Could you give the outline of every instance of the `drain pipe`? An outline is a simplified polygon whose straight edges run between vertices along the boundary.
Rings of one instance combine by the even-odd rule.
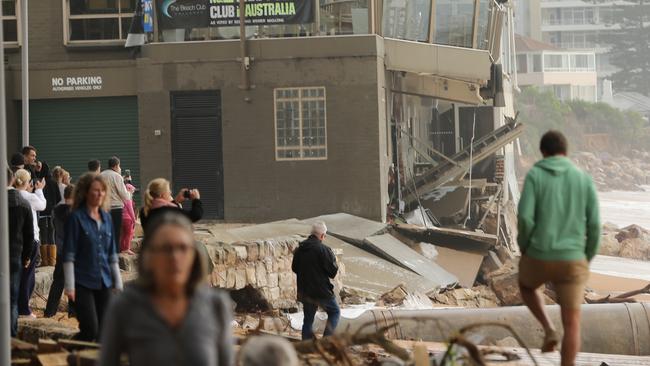
[[[388,331],[387,337],[391,339],[412,340],[419,340],[427,342],[446,342],[463,327],[473,324],[489,322],[496,322],[511,325],[529,348],[539,348],[543,340],[543,330],[527,308],[522,306],[484,309],[465,309],[461,308],[438,310],[373,310],[367,311],[355,319],[342,319],[338,330],[352,334],[363,328],[362,333],[376,332],[381,327],[397,323],[397,327]],[[646,356],[650,355],[650,303],[633,303],[631,304],[598,304],[582,305],[582,318],[581,327],[583,352],[593,353]],[[472,333],[472,339],[480,339],[481,344],[492,344],[512,335],[504,329],[495,327],[481,327]],[[546,306],[547,311],[555,326],[561,331],[561,316],[559,306]],[[319,329],[325,325],[319,323]],[[372,325],[364,327],[367,323]]]
[[[245,0],[239,0],[239,10],[240,32],[240,44],[241,78],[241,83],[240,88],[244,90],[249,90],[250,88],[249,78],[248,71],[250,68],[250,60],[247,55],[246,40],[246,33],[245,14],[246,8],[245,4]]]

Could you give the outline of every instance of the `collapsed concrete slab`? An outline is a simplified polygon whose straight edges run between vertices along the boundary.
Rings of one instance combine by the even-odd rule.
[[[387,226],[382,223],[344,213],[336,213],[338,214],[325,215],[303,220],[303,223],[312,224],[317,221],[322,221],[327,225],[329,234],[337,237],[353,244],[362,244],[365,238],[378,234],[385,230]]]
[[[333,249],[342,251],[343,255],[339,258],[345,266],[345,271],[341,279],[344,286],[369,292],[376,295],[380,295],[400,284],[404,283],[409,291],[426,293],[438,288],[438,284],[401,267],[333,236],[327,236],[324,243]],[[281,237],[297,236],[306,237],[311,229],[311,225],[294,219],[288,220],[232,229],[228,231],[229,235],[239,240],[255,241]],[[373,231],[380,226],[372,225],[369,231]],[[338,224],[334,227],[341,228]]]
[[[404,284],[409,291],[416,292],[427,293],[436,289],[439,287],[438,283],[403,268],[375,255],[369,253],[359,248],[334,237],[327,237],[324,243],[332,248],[343,250],[342,261],[345,265],[346,272],[342,279],[345,286],[370,292],[376,295],[380,295],[390,290],[400,284]]]
[[[412,271],[435,283],[440,287],[446,287],[458,283],[458,278],[445,270],[438,265],[412,249],[391,235],[389,234],[384,234],[367,237],[364,241],[373,251],[377,255],[394,263]]]
[[[393,226],[394,231],[412,240],[430,243],[439,246],[459,250],[478,253],[487,255],[489,250],[497,245],[497,237],[493,235],[475,232],[453,229],[435,227],[431,228],[424,228],[412,225],[397,224]]]
[[[484,258],[482,254],[460,251],[443,247],[436,247],[438,254],[435,259],[435,262],[441,267],[457,277],[461,286],[469,288],[473,287],[475,282]]]
[[[296,219],[288,219],[290,220],[279,221],[262,224],[231,229],[227,231],[230,237],[243,241],[250,240],[259,240],[268,239],[298,235],[306,237],[310,234],[310,226]]]

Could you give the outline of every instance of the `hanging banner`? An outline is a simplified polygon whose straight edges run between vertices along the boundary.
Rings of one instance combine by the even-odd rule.
[[[290,1],[274,0],[246,0],[245,23],[247,25],[294,24],[307,24],[314,22],[314,1],[310,0],[294,0]],[[210,0],[210,26],[228,26],[239,25],[239,4],[238,0]]]
[[[149,33],[153,32],[154,31],[153,22],[153,0],[142,0],[143,10],[143,22],[144,32]]]
[[[158,25],[162,30],[173,29],[204,28],[208,26],[208,2],[214,0],[157,0],[157,13]]]
[[[158,18],[158,24],[161,29],[172,29],[235,26],[239,25],[239,0],[157,0]],[[314,23],[314,0],[247,0],[245,14],[246,18],[245,25],[298,24]]]

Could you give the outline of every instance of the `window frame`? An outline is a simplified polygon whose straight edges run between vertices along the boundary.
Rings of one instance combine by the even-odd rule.
[[[16,9],[15,15],[5,15],[3,11],[1,20],[3,26],[5,20],[16,20],[17,41],[6,41],[2,40],[4,48],[17,48],[22,46],[22,34],[21,30],[22,22],[22,16],[21,12],[22,8],[22,0],[14,0]],[[3,35],[4,37],[4,30]]]
[[[70,9],[70,0],[62,0],[63,16],[63,42],[65,46],[80,45],[88,45],[95,46],[99,45],[106,46],[120,46],[125,44],[128,33],[128,29],[124,30],[122,28],[122,22],[123,18],[133,18],[135,12],[131,13],[121,13],[121,0],[117,1],[118,8],[117,13],[107,14],[84,14],[72,15]],[[79,20],[80,19],[118,19],[118,32],[120,39],[85,40],[70,40],[70,20]]]
[[[305,87],[282,87],[273,89],[273,98],[274,104],[273,108],[274,116],[274,151],[275,161],[311,161],[328,160],[327,112],[327,88],[324,86],[309,86]],[[324,148],[325,152],[324,156],[320,157],[304,157],[305,144],[303,146],[303,108],[302,103],[305,101],[322,101],[324,108],[324,127],[325,133],[324,137],[325,141],[324,145],[317,145],[316,148]],[[278,101],[298,102],[299,107],[298,111],[299,119],[299,145],[294,147],[278,146],[278,118],[277,113]],[[278,98],[278,90],[298,90],[298,97],[284,98]],[[284,150],[296,150],[297,148],[300,152],[300,157],[285,158],[278,155],[278,152]],[[303,97],[301,93],[305,90],[313,90],[316,89],[323,89],[323,97]]]

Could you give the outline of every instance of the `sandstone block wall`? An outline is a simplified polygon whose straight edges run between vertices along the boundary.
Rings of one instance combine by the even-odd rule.
[[[211,284],[216,287],[228,290],[243,290],[247,288],[257,291],[272,309],[286,309],[295,308],[297,291],[296,277],[291,268],[293,253],[304,238],[300,236],[292,236],[290,237],[225,244],[217,241],[205,240],[207,252],[214,267],[210,276]],[[340,272],[334,282],[338,289],[342,288],[341,278],[345,272],[339,259]],[[343,254],[334,252],[338,259]]]

